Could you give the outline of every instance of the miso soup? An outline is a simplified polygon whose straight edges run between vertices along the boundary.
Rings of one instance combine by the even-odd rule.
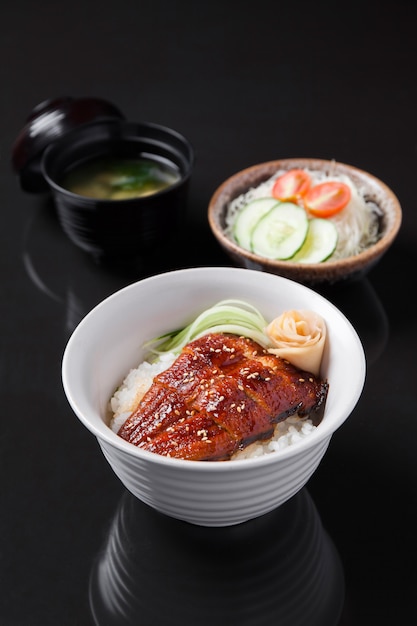
[[[84,162],[76,166],[66,174],[60,184],[64,188],[79,195],[99,199],[119,200],[150,195],[176,183],[180,178],[180,173],[177,167],[170,162],[141,157],[136,159],[105,156]]]

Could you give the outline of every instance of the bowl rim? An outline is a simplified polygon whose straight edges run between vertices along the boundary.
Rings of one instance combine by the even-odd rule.
[[[350,403],[344,406],[344,410],[330,422],[323,420],[318,427],[305,438],[277,452],[247,459],[237,459],[230,463],[197,461],[166,457],[139,448],[121,438],[101,418],[98,425],[82,412],[73,393],[70,377],[70,364],[73,353],[85,328],[100,310],[127,293],[135,290],[145,283],[157,282],[166,278],[173,280],[177,277],[192,273],[201,278],[206,274],[216,272],[228,273],[236,276],[241,275],[257,277],[261,273],[257,270],[222,266],[218,267],[204,266],[168,271],[139,280],[120,289],[107,297],[90,310],[79,323],[71,335],[64,350],[61,373],[63,387],[68,401],[74,413],[89,431],[96,436],[100,444],[103,442],[139,460],[146,460],[154,464],[186,470],[193,469],[200,472],[213,472],[234,471],[274,464],[280,459],[286,459],[304,452],[318,444],[325,445],[337,429],[345,422],[356,406],[362,394],[366,377],[366,359],[363,345],[355,328],[346,316],[329,300],[309,287],[291,279],[267,273],[268,280],[278,283],[291,283],[296,290],[314,294],[315,299],[320,300],[338,316],[351,331],[351,341],[355,343],[358,356],[356,371],[357,388],[352,391]]]
[[[210,198],[208,208],[208,221],[213,234],[223,246],[235,255],[244,257],[256,264],[261,263],[266,266],[280,268],[314,271],[318,274],[327,273],[331,268],[356,266],[357,263],[369,263],[381,256],[393,242],[399,231],[402,221],[402,210],[399,200],[393,191],[381,180],[372,174],[355,166],[331,159],[326,159],[303,157],[294,157],[267,161],[244,168],[229,177],[219,185]],[[224,214],[226,205],[219,206],[219,200],[244,176],[248,176],[264,170],[270,171],[273,176],[273,170],[299,168],[321,169],[325,167],[335,168],[339,171],[365,181],[370,181],[391,199],[391,206],[393,215],[391,228],[383,233],[380,239],[369,248],[356,255],[334,260],[330,259],[323,263],[297,263],[290,260],[282,260],[263,257],[241,247],[225,234],[223,229],[219,227],[216,217]],[[231,198],[226,202],[230,202]]]

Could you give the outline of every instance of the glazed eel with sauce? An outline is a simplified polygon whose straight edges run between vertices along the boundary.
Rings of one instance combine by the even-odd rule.
[[[143,449],[163,455],[191,460],[227,460],[236,452],[256,440],[265,440],[271,437],[276,424],[294,414],[311,419],[316,426],[321,421],[328,392],[328,383],[310,373],[298,369],[286,360],[271,354],[259,344],[251,339],[220,333],[212,333],[195,340],[186,345],[171,367],[156,376],[150,388],[118,433],[124,439]]]

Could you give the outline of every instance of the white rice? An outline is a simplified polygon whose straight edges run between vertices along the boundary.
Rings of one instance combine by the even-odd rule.
[[[113,431],[117,432],[138,404],[151,385],[154,377],[172,365],[176,357],[174,354],[164,354],[159,361],[152,363],[144,361],[136,369],[131,369],[119,388],[115,392],[110,401],[110,408],[112,415],[110,426]],[[302,419],[296,416],[292,416],[277,424],[273,436],[266,441],[258,441],[251,444],[242,450],[235,453],[230,460],[234,460],[252,458],[278,451],[296,443],[313,432],[316,428],[309,419]]]
[[[242,450],[235,453],[230,460],[235,460],[253,458],[279,451],[298,442],[312,433],[316,428],[310,420],[302,419],[296,416],[292,416],[277,424],[272,438],[266,441],[258,441],[251,444]]]

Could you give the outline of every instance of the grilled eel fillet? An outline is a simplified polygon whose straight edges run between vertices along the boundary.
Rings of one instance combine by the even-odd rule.
[[[262,346],[250,339],[227,334],[207,334],[186,345],[172,366],[155,377],[151,386],[135,409],[118,432],[121,437],[139,447],[162,455],[192,460],[226,460],[235,452],[256,440],[267,439],[272,436],[275,424],[296,413],[301,417],[308,417],[316,424],[321,421],[328,390],[328,383],[291,365],[288,361],[267,352]]]

